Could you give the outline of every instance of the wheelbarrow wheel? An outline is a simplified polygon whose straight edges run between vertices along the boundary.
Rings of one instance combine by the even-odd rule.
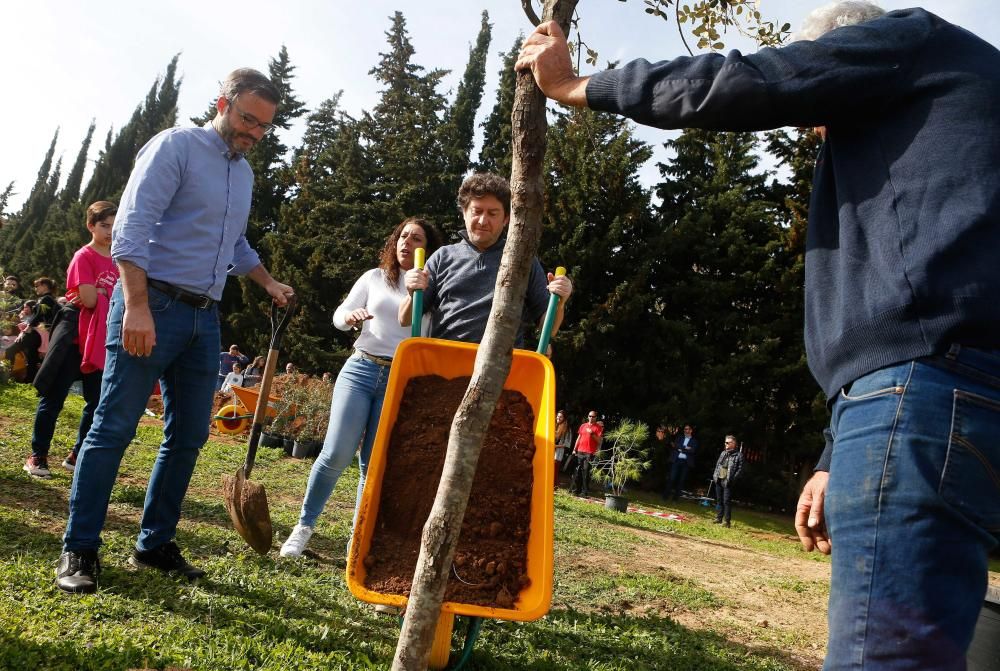
[[[217,414],[216,426],[220,433],[227,434],[237,434],[245,431],[249,424],[249,420],[245,417],[241,417],[243,411],[239,406],[230,404],[221,408]]]

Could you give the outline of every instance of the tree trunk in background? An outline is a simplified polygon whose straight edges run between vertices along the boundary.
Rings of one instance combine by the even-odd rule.
[[[510,369],[513,345],[521,316],[530,266],[536,254],[541,233],[544,189],[542,175],[546,127],[546,99],[537,87],[530,72],[518,73],[512,120],[513,130],[513,170],[511,178],[512,198],[510,229],[495,287],[493,306],[482,343],[479,348],[470,384],[452,424],[444,468],[434,504],[423,530],[421,546],[405,617],[392,667],[396,671],[421,671],[426,668],[447,581],[472,485],[485,432]],[[577,0],[546,0],[542,20],[555,19],[566,32]]]

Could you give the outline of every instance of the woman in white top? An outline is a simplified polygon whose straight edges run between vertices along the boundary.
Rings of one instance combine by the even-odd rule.
[[[360,327],[361,333],[355,343],[355,352],[345,363],[337,377],[332,398],[330,419],[322,450],[312,468],[298,522],[280,550],[281,556],[300,556],[313,532],[315,524],[345,467],[350,463],[360,442],[360,479],[357,491],[358,501],[363,489],[370,454],[381,411],[391,360],[399,343],[410,335],[410,327],[399,327],[397,315],[400,301],[408,295],[404,282],[405,272],[413,267],[415,249],[423,247],[428,257],[441,245],[441,235],[433,225],[423,219],[411,217],[399,224],[389,236],[381,253],[379,267],[368,271],[359,278],[345,300],[334,313],[334,325],[343,331]]]
[[[220,389],[221,392],[226,393],[230,393],[233,386],[242,386],[244,382],[244,376],[242,372],[242,369],[239,363],[233,363],[231,372],[227,374]]]

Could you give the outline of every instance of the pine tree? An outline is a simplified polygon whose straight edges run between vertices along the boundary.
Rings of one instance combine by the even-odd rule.
[[[56,192],[61,176],[61,158],[53,164],[59,133],[58,128],[54,134],[38,172],[35,182],[26,200],[19,211],[0,232],[0,258],[5,259],[5,270],[9,272],[28,274],[34,273],[29,257],[31,249],[43,226],[49,210],[56,200]]]
[[[509,177],[511,173],[511,124],[516,76],[514,66],[524,38],[520,33],[510,50],[505,54],[500,54],[503,60],[497,92],[497,99],[492,111],[483,125],[483,142],[476,167],[476,171],[491,172]]]
[[[378,226],[392,226],[405,216],[421,214],[439,218],[448,216],[454,211],[452,181],[447,178],[448,168],[447,153],[442,145],[441,132],[446,102],[437,87],[448,71],[436,69],[422,75],[424,68],[412,62],[415,51],[409,39],[403,14],[397,11],[392,18],[392,25],[386,35],[390,50],[381,54],[380,62],[369,72],[383,87],[379,102],[371,112],[364,112],[360,120],[362,136],[372,168],[372,198],[380,206]]]

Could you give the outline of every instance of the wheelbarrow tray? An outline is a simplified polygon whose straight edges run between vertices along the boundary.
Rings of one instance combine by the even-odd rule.
[[[252,412],[256,405],[260,392],[259,387],[246,387],[233,385],[231,389],[242,405],[250,410],[250,415],[252,418]],[[269,393],[268,398],[267,417],[274,417],[277,413],[276,404],[280,402],[280,398]]]
[[[555,411],[555,375],[550,359],[533,352],[515,349],[510,373],[503,387],[521,392],[531,405],[535,418],[534,433],[535,447],[526,571],[531,583],[522,589],[511,608],[497,608],[447,601],[442,604],[442,612],[465,616],[524,621],[535,620],[546,614],[551,605],[553,570],[553,463]],[[428,375],[438,375],[447,379],[472,375],[478,345],[427,338],[411,338],[402,342],[397,349],[388,378],[385,398],[369,463],[366,482],[358,513],[347,569],[347,584],[352,594],[361,601],[403,607],[408,600],[405,596],[375,592],[364,587],[368,571],[362,562],[369,552],[378,515],[389,442],[406,385],[411,378]]]

